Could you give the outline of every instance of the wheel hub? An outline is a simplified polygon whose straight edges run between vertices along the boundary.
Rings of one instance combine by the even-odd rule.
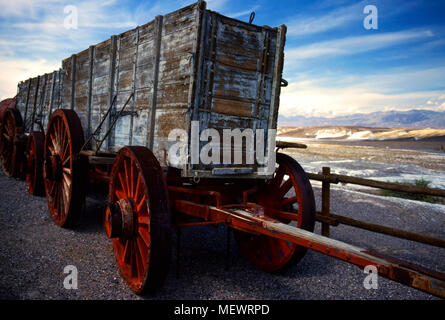
[[[62,165],[61,158],[57,155],[55,155],[51,157],[52,175],[56,181],[57,181],[61,180],[62,176]]]
[[[56,155],[51,155],[50,157],[46,159],[44,164],[45,166],[45,178],[51,180],[55,181],[59,181],[61,180],[63,175],[63,171],[62,162],[60,156]]]
[[[123,198],[114,203],[111,203],[107,205],[104,218],[104,225],[107,236],[109,239],[123,237],[128,238],[132,236],[134,232],[135,228],[135,215],[133,210],[133,206],[131,202],[128,198]]]

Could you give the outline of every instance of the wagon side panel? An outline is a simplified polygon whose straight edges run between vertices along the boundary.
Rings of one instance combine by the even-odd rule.
[[[31,82],[31,86],[29,94],[28,105],[26,112],[24,121],[25,127],[25,131],[28,132],[34,131],[36,127],[34,122],[38,119],[40,106],[42,102],[42,98],[44,98],[44,92],[46,84],[45,81],[47,75],[43,75],[32,79]]]
[[[162,165],[173,165],[168,162],[168,151],[173,142],[168,141],[169,134],[173,129],[178,129],[188,133],[190,129],[191,101],[193,82],[197,77],[194,73],[196,65],[199,61],[197,54],[197,40],[199,32],[200,20],[202,13],[198,5],[193,5],[167,15],[163,17],[162,26],[159,42],[159,70],[157,82],[156,98],[154,108],[152,132],[149,143],[156,156]],[[182,165],[177,166],[182,169]]]
[[[56,100],[59,95],[58,91],[60,86],[58,84],[59,80],[59,71],[55,71],[50,74],[48,80],[49,82],[47,86],[47,91],[43,109],[44,109],[41,119],[42,126],[45,131],[49,122],[50,117],[53,111],[57,108],[56,103],[57,105],[57,100]]]
[[[31,83],[31,79],[28,79],[28,80],[20,82],[18,85],[17,97],[16,98],[16,107],[19,111],[23,119],[25,115],[29,96],[30,85]]]
[[[125,107],[123,116],[119,117],[116,123],[113,133],[113,141],[111,144],[116,151],[123,146],[128,145],[146,145],[149,128],[149,119],[151,112],[153,96],[154,60],[154,49],[156,20],[134,29],[126,32],[120,35],[117,41],[117,47],[115,90],[117,94],[116,108],[118,112]]]
[[[111,52],[112,48],[111,43],[111,39],[107,40],[95,46],[93,57],[93,62],[91,84],[91,106],[90,125],[92,132],[99,126],[103,119],[105,123],[97,133],[96,139],[100,140],[104,138],[107,129],[105,117],[110,104],[110,90]],[[107,141],[104,140],[103,149],[107,149]],[[91,148],[96,148],[97,144],[93,141]]]
[[[274,81],[279,77],[278,84],[281,79],[281,71],[276,73],[276,58],[277,50],[283,50],[277,47],[279,30],[251,25],[209,11],[208,21],[205,26],[207,35],[202,45],[205,49],[202,85],[199,89],[199,101],[197,105],[199,116],[200,131],[210,128],[217,130],[223,143],[224,129],[238,129],[242,132],[247,129],[251,129],[253,133],[258,129],[263,129],[265,138],[267,135],[267,129],[273,127],[272,115]],[[225,149],[221,146],[219,164],[201,164],[193,166],[193,170],[199,171],[201,175],[211,175],[212,170],[219,167],[246,167],[256,172],[258,165],[254,155],[254,164],[247,163],[247,155],[252,154],[253,150],[248,150],[245,142],[241,145],[235,145],[233,141],[231,146]],[[240,152],[242,156],[241,163],[236,163],[233,155],[234,151]],[[225,163],[223,154],[231,154],[229,163]],[[263,154],[267,155],[267,140],[265,140]],[[200,143],[200,149],[209,142],[205,141]]]
[[[62,109],[71,109],[72,79],[71,61],[72,57],[71,57],[62,61],[62,68],[64,75],[61,80],[62,87],[60,101],[61,102],[60,107]]]
[[[74,86],[71,82],[71,90],[74,90],[74,94],[69,98],[73,101],[73,106],[72,106],[78,115],[81,121],[85,137],[86,139],[87,130],[89,123],[89,118],[88,101],[90,92],[89,87],[89,77],[90,61],[89,50],[85,50],[72,57],[76,60],[71,61],[71,70],[72,68],[71,74],[74,78]]]

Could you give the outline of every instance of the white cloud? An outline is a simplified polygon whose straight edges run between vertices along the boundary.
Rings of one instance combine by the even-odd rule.
[[[402,70],[398,69],[388,70],[383,74],[364,75],[361,77],[339,74],[317,79],[306,75],[306,80],[302,81],[290,82],[289,86],[282,90],[280,106],[280,114],[291,116],[295,115],[316,116],[334,116],[353,113],[368,113],[377,111],[421,109],[445,111],[445,91],[426,89],[432,87],[429,83],[445,83],[445,67],[421,70]],[[349,78],[337,87],[331,85],[344,78]],[[421,88],[419,84],[423,84],[426,88]],[[406,86],[411,83],[411,87]]]
[[[249,15],[260,7],[261,6],[257,5],[253,7],[250,10],[246,10],[238,12],[226,13],[226,15],[232,18],[238,18],[247,15]]]
[[[363,2],[333,10],[323,15],[315,16],[317,15],[306,16],[308,15],[297,16],[287,23],[288,29],[288,35],[293,36],[308,35],[322,32],[342,26],[343,26],[350,22],[355,21],[362,20],[363,16],[362,11],[364,6]]]
[[[43,8],[62,2],[57,0],[13,0],[15,1],[7,0],[0,0],[0,6],[1,8],[0,13],[0,17],[23,17],[34,18],[36,13],[39,9]]]
[[[17,86],[19,82],[38,75],[49,73],[60,68],[60,61],[50,61],[42,59],[40,60],[18,59],[7,59],[3,57],[0,57],[0,70],[3,70],[0,74],[0,100],[14,97],[17,92]]]
[[[288,116],[300,115],[311,116],[335,116],[356,113],[369,113],[377,111],[422,109],[437,110],[445,110],[445,102],[440,106],[431,106],[426,103],[428,100],[437,98],[444,91],[432,91],[396,94],[388,94],[369,91],[364,88],[359,89],[355,88],[344,88],[340,89],[309,87],[307,88],[300,88],[296,85],[291,85],[282,92],[280,106],[280,114]]]
[[[224,9],[226,7],[228,0],[207,0],[207,8],[213,10],[220,11]]]
[[[409,30],[403,31],[377,34],[365,36],[357,36],[319,42],[307,45],[292,48],[286,50],[286,61],[293,60],[300,60],[318,58],[322,56],[331,56],[346,55],[367,52],[418,40],[432,37],[433,33],[429,30]]]

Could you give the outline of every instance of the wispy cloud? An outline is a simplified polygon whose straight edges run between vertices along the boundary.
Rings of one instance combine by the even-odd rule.
[[[337,74],[318,79],[306,74],[305,78],[310,80],[291,81],[289,86],[281,91],[280,113],[284,115],[329,116],[334,116],[357,112],[366,113],[377,111],[418,109],[439,110],[445,111],[445,86],[435,86],[434,83],[445,83],[445,66],[427,69],[411,70],[397,68],[383,72],[366,75]],[[341,82],[338,86],[333,87],[332,84]]]
[[[261,7],[258,5],[255,6],[248,10],[245,10],[237,12],[226,13],[227,16],[234,18],[238,18],[244,16],[249,15],[256,10],[257,10]]]
[[[365,16],[363,12],[364,7],[370,4],[375,5],[378,9],[378,18],[384,20],[392,19],[396,16],[401,15],[410,10],[415,10],[419,5],[419,1],[415,0],[394,0],[390,2],[383,0],[375,0],[371,2],[364,0],[351,4],[351,1],[324,1],[318,2],[314,1],[309,7],[310,11],[306,11],[296,15],[287,21],[288,31],[288,35],[297,37],[301,36],[312,35],[337,30],[348,27],[352,30],[359,30],[362,26],[362,22]]]
[[[0,74],[0,100],[12,97],[14,97],[17,91],[17,85],[19,82],[35,76],[51,72],[60,68],[60,61],[56,60],[49,60],[41,59],[37,60],[25,59],[12,59],[0,56],[0,70],[3,70]]]
[[[227,7],[229,0],[207,0],[207,7],[212,10],[216,10],[219,11],[223,10]]]
[[[59,3],[64,1],[52,0],[17,0],[13,1],[7,0],[0,0],[0,6],[1,8],[0,13],[0,17],[12,18],[23,17],[34,18],[36,17],[36,13],[43,9],[48,7]]]
[[[299,60],[317,58],[324,56],[330,56],[347,55],[366,52],[380,49],[405,43],[427,38],[431,38],[433,35],[432,31],[428,30],[409,30],[405,31],[382,33],[372,35],[349,37],[339,39],[324,41],[302,46],[296,47],[286,50],[286,59],[293,60]]]
[[[292,21],[288,21],[288,35],[293,36],[308,35],[322,32],[342,26],[345,26],[348,22],[363,20],[363,0],[362,2],[332,10],[322,15],[309,16],[305,15],[300,15],[293,18]]]

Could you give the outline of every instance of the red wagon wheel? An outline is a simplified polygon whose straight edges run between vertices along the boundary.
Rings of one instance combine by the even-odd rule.
[[[266,183],[262,189],[256,194],[252,196],[256,202],[264,207],[265,211],[265,215],[279,220],[285,223],[294,222],[297,227],[313,232],[315,221],[315,202],[312,187],[304,171],[301,167],[294,159],[287,155],[278,153],[276,158],[278,166],[272,179]],[[305,254],[307,249],[290,242],[263,235],[255,235],[239,231],[235,231],[235,238],[242,254],[254,265],[261,270],[268,272],[273,272],[282,270],[299,262]]]
[[[76,113],[72,110],[59,109],[53,113],[49,122],[45,139],[44,152],[44,163],[43,170],[44,182],[47,200],[51,218],[58,225],[64,227],[73,227],[80,216],[81,209],[84,202],[86,189],[86,169],[84,163],[80,160],[79,155],[80,150],[84,142],[83,132],[80,120]]]
[[[26,180],[29,194],[41,196],[44,195],[44,187],[42,171],[43,160],[44,146],[44,142],[45,138],[42,132],[37,131],[33,132],[29,135],[28,141],[26,157]]]
[[[16,109],[8,108],[4,114],[3,121],[0,133],[0,156],[3,169],[7,176],[11,176],[18,177],[20,174],[20,167],[23,156],[23,147],[21,143],[16,140],[18,133],[23,132],[23,121],[19,111]]]
[[[164,175],[158,161],[151,151],[144,147],[125,147],[120,150],[114,163],[110,178],[109,201],[104,218],[104,226],[108,237],[113,239],[113,248],[117,264],[121,275],[135,293],[140,294],[147,292],[153,293],[160,288],[167,274],[170,263],[171,241],[171,218],[167,186]]]
[[[104,217],[104,225],[107,236],[112,239],[113,247],[120,274],[136,294],[141,294],[145,292],[153,293],[160,288],[167,274],[170,262],[171,242],[171,218],[166,180],[157,159],[150,150],[144,147],[131,146],[133,147],[125,147],[120,150],[114,163],[110,179],[109,194],[109,200]]]

